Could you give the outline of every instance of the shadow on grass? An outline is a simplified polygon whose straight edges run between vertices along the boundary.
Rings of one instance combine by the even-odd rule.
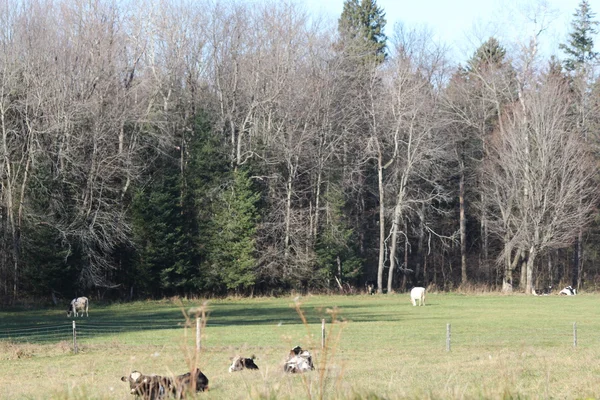
[[[72,336],[72,320],[76,323],[78,337],[88,338],[119,333],[181,329],[186,325],[185,311],[194,322],[196,316],[188,314],[190,310],[199,306],[200,302],[186,300],[181,302],[163,301],[155,301],[109,304],[91,304],[88,317],[67,318],[66,307],[33,310],[29,309],[4,311],[0,312],[0,340],[36,342],[55,342],[61,340],[69,340]],[[206,326],[293,325],[300,325],[302,322],[289,299],[270,299],[261,301],[216,301],[208,304],[208,314]],[[349,297],[338,299],[341,303],[337,318],[358,322],[387,322],[405,320],[414,320],[422,318],[420,310],[413,311],[409,305],[392,302],[387,304],[369,299],[353,298]],[[331,317],[326,306],[309,302],[301,305],[308,324],[320,324],[322,319],[329,321]],[[330,302],[330,298],[323,301]]]

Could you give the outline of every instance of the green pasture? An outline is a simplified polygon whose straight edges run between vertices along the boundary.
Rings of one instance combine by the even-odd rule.
[[[133,399],[121,377],[133,370],[164,375],[182,374],[196,362],[210,379],[210,392],[197,395],[199,399],[510,399],[557,399],[600,398],[600,295],[584,294],[576,296],[474,295],[429,293],[424,307],[412,307],[407,294],[339,296],[305,296],[298,298],[268,298],[209,300],[169,300],[103,305],[91,301],[89,318],[79,318],[78,353],[74,355],[69,334],[71,323],[62,308],[0,310],[0,370],[0,399]],[[302,375],[283,374],[282,365],[288,350],[298,344],[314,353],[316,370]],[[16,337],[7,339],[3,332],[16,332],[64,324],[66,337],[36,336],[27,341]],[[248,356],[255,355],[260,371],[228,372],[229,358],[237,354]],[[202,333],[200,354],[195,354],[195,311],[204,305],[208,315]],[[326,348],[321,348],[321,320],[326,320]],[[450,351],[447,351],[447,324],[451,324]],[[576,323],[577,343],[574,347],[574,323]]]

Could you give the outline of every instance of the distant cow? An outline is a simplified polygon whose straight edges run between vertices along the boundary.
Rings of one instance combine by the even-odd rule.
[[[370,295],[374,295],[377,287],[376,282],[372,281],[368,281],[366,282],[365,283],[365,287],[366,293]]]
[[[243,357],[237,356],[232,359],[232,363],[229,368],[229,372],[238,371],[245,369],[251,369],[258,370],[259,368],[254,362],[255,357],[253,356],[250,358],[245,358]]]
[[[303,350],[300,346],[297,346],[291,350],[286,361],[284,365],[284,371],[291,373],[299,373],[314,370],[314,367],[311,354],[307,350]]]
[[[155,400],[164,398],[172,389],[173,385],[173,381],[169,378],[156,375],[145,375],[138,371],[134,371],[127,377],[125,376],[121,377],[121,380],[129,383],[130,389],[130,394],[140,397],[144,400]]]
[[[67,316],[70,317],[72,313],[76,318],[79,314],[78,313],[79,310],[81,313],[82,318],[84,310],[87,318],[88,316],[88,308],[89,302],[87,297],[79,297],[72,300],[69,305],[67,311]]]
[[[570,286],[567,286],[559,292],[559,295],[565,295],[569,296],[576,295],[576,289]]]
[[[551,294],[552,290],[552,286],[546,286],[548,287],[543,287],[545,288],[534,290],[536,289],[532,288],[532,294],[536,296],[546,296]]]
[[[415,287],[411,290],[410,294],[410,298],[413,305],[414,306],[416,306],[418,301],[420,307],[421,306],[425,306],[425,288],[421,287]]]

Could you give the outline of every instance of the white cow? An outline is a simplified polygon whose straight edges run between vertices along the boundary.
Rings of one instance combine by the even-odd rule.
[[[84,310],[87,318],[88,316],[88,308],[89,302],[87,297],[78,297],[71,301],[67,310],[67,316],[70,317],[72,313],[75,317],[79,316],[78,311],[81,311],[81,317],[83,317]]]
[[[421,306],[425,306],[425,288],[421,287],[415,287],[411,290],[410,295],[411,301],[414,307],[415,306],[416,306],[418,301],[420,307]]]
[[[569,296],[576,295],[576,289],[571,287],[572,286],[567,286],[559,292],[559,295],[567,295]]]

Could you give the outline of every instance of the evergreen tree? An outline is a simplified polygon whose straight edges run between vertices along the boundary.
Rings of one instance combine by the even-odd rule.
[[[596,60],[598,53],[593,51],[594,45],[593,37],[597,32],[595,28],[599,22],[594,20],[595,14],[591,10],[588,0],[582,0],[573,16],[575,17],[571,24],[572,29],[567,44],[560,44],[559,48],[566,53],[567,57],[564,61],[565,69],[570,72],[574,71],[588,62]]]
[[[357,249],[355,248],[357,241],[354,231],[350,228],[344,212],[344,199],[343,192],[338,190],[328,190],[325,196],[328,223],[325,226],[318,239],[316,249],[318,272],[314,277],[315,283],[328,282],[331,287],[336,276],[341,284],[342,283],[348,282],[355,286],[356,280],[362,274],[362,265],[363,261],[357,255]]]
[[[239,291],[248,289],[255,284],[256,250],[256,235],[258,219],[257,203],[260,197],[259,193],[255,192],[251,179],[246,171],[237,168],[232,174],[231,181],[219,195],[218,200],[213,206],[213,217],[211,223],[212,229],[210,233],[208,257],[211,265],[211,278],[214,279],[214,283],[221,282],[225,289]]]
[[[152,182],[137,192],[133,204],[134,235],[139,259],[136,270],[137,286],[142,293],[156,297],[167,294],[175,294],[185,292],[194,288],[196,250],[194,222],[193,214],[189,206],[190,199],[180,200],[182,179],[177,165],[171,157],[164,157],[158,165]]]
[[[500,44],[496,38],[490,37],[487,41],[482,44],[475,52],[473,56],[467,61],[467,71],[471,73],[489,70],[490,68],[499,69],[507,64],[505,59],[506,51]]]
[[[383,31],[386,24],[385,14],[382,9],[378,7],[375,0],[346,0],[344,4],[343,11],[338,21],[338,30],[343,44],[361,53],[369,58],[373,57],[379,63],[383,62],[386,57],[386,42],[387,38]]]

